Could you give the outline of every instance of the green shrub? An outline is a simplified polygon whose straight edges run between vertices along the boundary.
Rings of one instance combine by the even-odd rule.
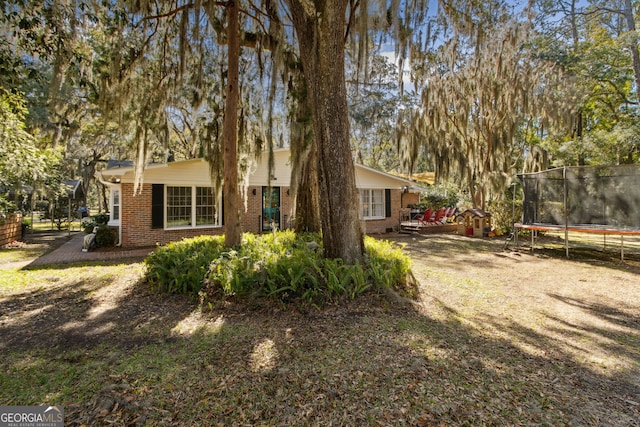
[[[154,289],[171,293],[181,293],[198,295],[202,287],[204,279],[208,273],[211,262],[219,257],[224,248],[224,236],[200,236],[194,238],[173,242],[158,248],[147,257],[144,262],[146,266],[146,277]]]
[[[258,271],[254,264],[252,257],[244,253],[245,251],[230,250],[222,253],[210,263],[208,275],[202,279],[212,285],[213,290],[219,289],[223,295],[228,295],[245,294],[251,291],[253,287],[253,283],[257,280]]]
[[[7,213],[11,213],[15,212],[16,206],[12,201],[7,200],[4,194],[0,194],[0,215],[6,215]]]
[[[297,234],[290,230],[260,235],[244,234],[239,248],[229,249],[223,247],[223,236],[203,236],[171,243],[154,251],[145,261],[147,268],[146,276],[155,289],[175,293],[185,293],[211,300],[228,298],[263,297],[284,303],[299,300],[310,305],[319,305],[342,299],[353,299],[369,291],[392,288],[405,293],[411,275],[410,260],[401,249],[391,243],[366,237],[365,246],[367,253],[364,262],[350,265],[339,259],[325,259],[322,255],[320,236],[316,234]],[[311,246],[308,242],[317,242]]]
[[[97,223],[93,220],[85,218],[81,222],[81,228],[85,234],[88,234],[93,233],[94,228],[97,226]]]
[[[105,213],[99,213],[90,217],[83,218],[81,222],[81,227],[83,231],[87,234],[92,233],[95,227],[106,226],[109,220],[109,214]]]
[[[419,210],[424,210],[428,208],[434,209],[438,209],[442,207],[456,207],[462,202],[463,196],[456,186],[450,184],[438,184],[431,187],[426,191],[421,193],[421,202],[418,206]]]
[[[117,239],[117,234],[116,230],[108,226],[103,224],[98,226],[96,232],[96,243],[98,247],[112,247],[116,245]]]
[[[108,223],[109,219],[109,214],[107,213],[99,213],[93,216],[93,221],[98,225],[105,225]]]
[[[514,222],[518,222],[522,217],[522,200],[520,199],[516,200],[515,207],[511,195],[511,199],[506,197],[500,200],[489,201],[488,210],[492,215],[492,224],[498,234],[498,235],[510,233],[512,231]]]
[[[368,275],[379,288],[392,288],[408,296],[415,296],[417,291],[414,286],[411,268],[411,259],[403,253],[402,249],[388,241],[379,240],[368,237],[365,240],[365,249],[368,256]]]

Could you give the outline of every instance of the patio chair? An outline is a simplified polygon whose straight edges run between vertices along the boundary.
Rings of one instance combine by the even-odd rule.
[[[431,208],[427,208],[424,212],[422,216],[418,217],[418,224],[421,225],[426,225],[430,222],[433,212]]]
[[[429,221],[429,225],[439,225],[443,223],[443,219],[445,214],[445,208],[443,207],[439,209],[438,210],[433,218]]]
[[[451,208],[448,214],[448,215],[445,216],[444,221],[444,222],[448,223],[452,223],[455,222],[455,216],[458,208],[454,207],[452,208]]]

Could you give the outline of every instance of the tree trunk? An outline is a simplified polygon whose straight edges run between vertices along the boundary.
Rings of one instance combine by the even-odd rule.
[[[583,119],[582,108],[577,112],[575,120],[576,121],[572,137],[579,142],[579,148],[580,150],[577,161],[579,166],[583,166],[585,164],[584,149],[582,141],[583,135]],[[573,49],[575,50],[579,44],[579,40],[577,24],[576,4],[576,0],[571,1],[571,25],[573,41]]]
[[[364,249],[363,236],[359,218],[358,195],[355,184],[355,170],[349,143],[349,128],[344,69],[345,16],[348,0],[316,1],[302,0],[287,0],[298,38],[311,109],[314,133],[318,151],[318,178],[321,222],[325,256],[329,258],[341,258],[350,264],[362,259]]]
[[[228,71],[227,78],[225,113],[223,131],[224,150],[223,159],[224,180],[223,189],[223,201],[224,205],[223,216],[225,231],[225,246],[230,247],[238,246],[241,241],[240,208],[240,197],[238,191],[238,164],[237,160],[238,130],[239,70],[240,43],[239,22],[239,9],[236,1],[229,1],[227,7]]]
[[[318,172],[317,167],[317,147],[312,143],[306,158],[298,161],[302,161],[300,175],[296,193],[296,218],[295,231],[299,233],[302,232],[320,232],[321,228],[319,208]]]
[[[632,4],[631,0],[625,0],[624,5],[624,13],[627,23],[629,31],[633,33],[632,44],[630,48],[632,54],[634,75],[635,79],[636,87],[636,93],[639,100],[640,100],[640,54],[638,50],[638,45],[637,34],[634,17]]]
[[[311,114],[305,83],[300,66],[295,71],[295,77],[293,81],[293,89],[290,93],[294,100],[293,107],[293,120],[291,124],[290,137],[292,164],[291,189],[295,198],[295,229],[296,233],[311,232],[321,233],[319,203],[317,147],[313,136]]]
[[[575,141],[578,141],[578,145],[579,151],[577,160],[578,166],[584,166],[586,163],[585,152],[583,142],[583,113],[581,108],[576,115],[576,122],[573,137]]]
[[[91,184],[95,175],[95,172],[97,160],[94,155],[94,157],[88,164],[84,165],[81,171],[82,175],[83,194],[82,199],[82,206],[87,206],[87,196],[89,195]]]

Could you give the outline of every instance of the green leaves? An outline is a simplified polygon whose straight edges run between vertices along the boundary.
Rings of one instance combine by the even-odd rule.
[[[311,241],[321,242],[318,234],[296,234],[290,230],[262,235],[244,234],[240,247],[230,250],[223,248],[223,236],[203,236],[172,243],[153,252],[145,261],[147,268],[147,278],[155,289],[173,293],[185,293],[200,297],[203,302],[218,299],[232,298],[241,299],[250,297],[271,299],[284,304],[296,301],[315,306],[357,297],[370,291],[391,288],[404,292],[411,272],[409,259],[399,247],[388,242],[366,237],[365,244],[368,255],[365,263],[347,264],[342,259],[324,259],[321,251],[316,251],[306,244]]]
[[[0,88],[0,190],[7,191],[12,188],[20,191],[25,184],[34,187],[39,191],[43,191],[50,200],[54,200],[65,192],[61,170],[62,154],[60,150],[52,149],[40,149],[38,139],[27,131],[25,124],[27,109],[22,95],[10,92]],[[7,208],[0,206],[0,214]]]
[[[144,262],[147,268],[146,277],[153,289],[170,293],[192,294],[197,295],[202,287],[204,278],[208,271],[211,260],[218,256],[223,248],[223,241],[222,236],[201,236],[195,238],[174,242],[157,249],[148,256]]]
[[[43,169],[42,160],[36,147],[36,139],[26,131],[24,122],[26,114],[24,102],[19,95],[1,91],[0,96],[0,141],[3,141],[0,145],[0,185],[12,187],[27,182],[32,182]]]

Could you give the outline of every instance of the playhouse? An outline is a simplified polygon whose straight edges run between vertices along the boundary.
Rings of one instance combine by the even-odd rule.
[[[491,229],[491,214],[480,209],[473,208],[471,209],[467,209],[456,216],[457,228],[458,234],[473,237],[480,237],[487,236]]]

